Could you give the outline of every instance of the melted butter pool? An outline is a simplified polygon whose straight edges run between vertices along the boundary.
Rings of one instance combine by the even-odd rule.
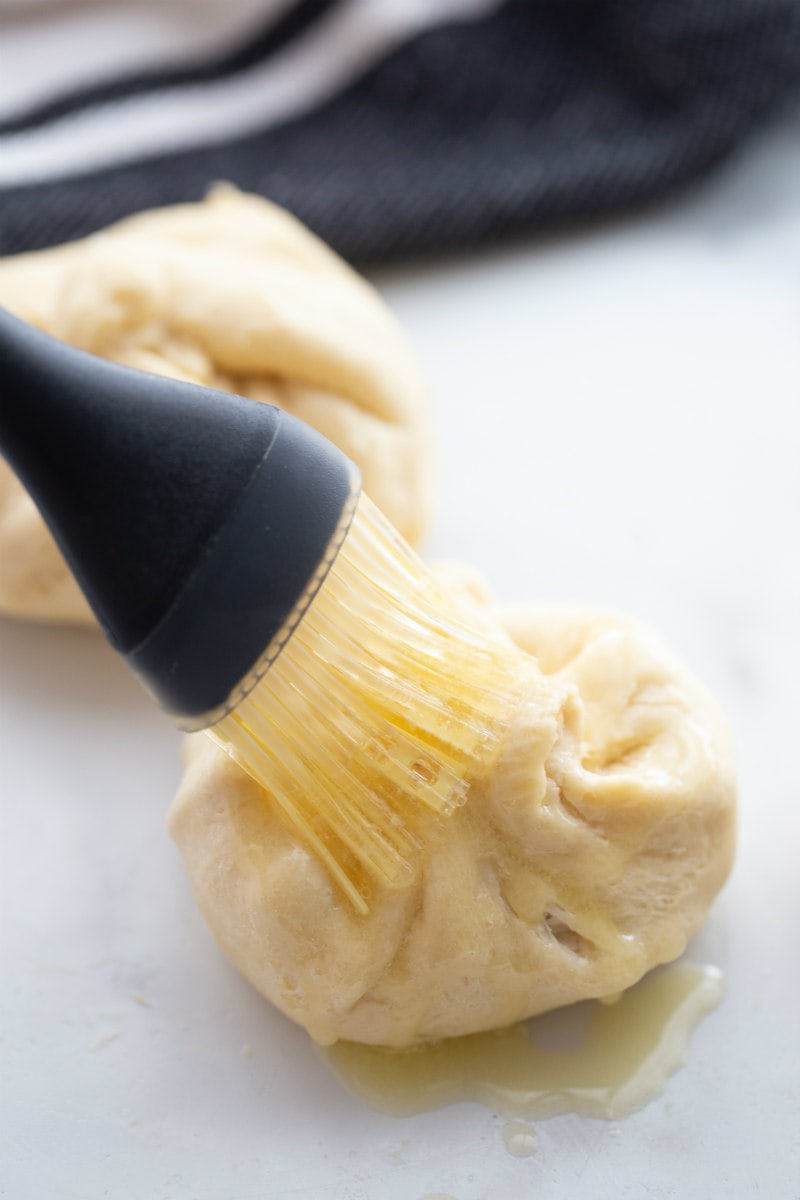
[[[319,1052],[350,1092],[377,1109],[400,1117],[464,1101],[481,1102],[493,1111],[514,1118],[541,1118],[569,1112],[615,1120],[641,1107],[663,1091],[669,1077],[684,1063],[691,1034],[703,1016],[718,1005],[723,995],[722,975],[716,968],[679,964],[655,971],[613,1003],[586,1002],[501,1030],[443,1041],[424,1047],[400,1052],[342,1041]]]

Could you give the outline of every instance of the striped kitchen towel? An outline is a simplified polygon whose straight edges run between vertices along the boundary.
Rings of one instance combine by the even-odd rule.
[[[666,194],[718,163],[765,118],[800,92],[800,0],[201,0],[0,0],[0,254],[30,249],[80,236],[141,208],[200,198],[213,181],[227,180],[284,204],[352,261],[381,260],[469,245],[511,233],[540,230],[624,210]]]

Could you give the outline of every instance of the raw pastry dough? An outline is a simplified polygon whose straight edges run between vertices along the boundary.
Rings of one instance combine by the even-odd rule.
[[[729,872],[734,846],[734,781],[726,730],[714,702],[650,632],[622,618],[586,611],[528,608],[503,613],[503,622],[518,644],[538,658],[540,671],[511,731],[502,759],[489,778],[472,786],[466,805],[451,818],[407,889],[378,895],[368,916],[360,917],[341,899],[314,858],[288,834],[270,806],[269,798],[202,734],[188,739],[186,773],[170,814],[170,827],[188,866],[196,898],[223,950],[260,991],[323,1044],[342,1038],[397,1047],[501,1026],[566,1003],[620,992],[653,966],[679,956]],[[477,603],[478,588],[471,579],[464,589],[465,602]]]
[[[410,541],[418,542],[428,518],[429,438],[425,392],[403,335],[374,290],[289,214],[262,200],[219,185],[204,202],[141,213],[81,242],[0,261],[0,304],[71,343],[117,362],[270,401],[314,425],[359,464],[367,491]],[[91,621],[87,606],[29,498],[0,459],[0,610],[21,616],[64,621]]]

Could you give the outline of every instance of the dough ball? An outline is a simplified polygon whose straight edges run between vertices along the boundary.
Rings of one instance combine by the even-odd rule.
[[[651,968],[680,955],[728,874],[734,849],[735,789],[727,733],[714,702],[650,632],[623,618],[587,611],[524,608],[501,614],[516,643],[539,660],[527,697],[520,705],[501,758],[488,778],[472,785],[468,798],[430,846],[413,882],[402,890],[380,892],[367,916],[360,916],[341,898],[314,857],[285,830],[266,794],[203,734],[187,741],[185,776],[170,813],[170,829],[185,858],[197,901],[224,952],[264,995],[323,1044],[340,1038],[399,1047],[499,1027],[558,1006],[623,991]],[[464,603],[481,603],[472,581],[463,590]]]
[[[274,403],[322,431],[360,466],[366,490],[412,544],[419,541],[429,516],[429,435],[425,391],[402,333],[375,291],[289,214],[263,200],[220,185],[203,201],[139,214],[81,242],[0,261],[0,303],[27,320],[77,346],[120,363]],[[30,499],[0,459],[0,610],[16,615],[56,621],[92,621],[91,613]]]

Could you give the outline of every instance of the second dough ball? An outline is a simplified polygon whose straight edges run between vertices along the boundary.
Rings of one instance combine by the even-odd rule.
[[[43,329],[83,349],[120,363],[275,404],[319,429],[359,465],[365,489],[410,542],[418,542],[427,522],[429,505],[429,436],[425,390],[399,327],[373,289],[289,214],[261,199],[219,185],[204,202],[141,213],[83,241],[0,261],[0,304]],[[19,616],[63,622],[91,622],[90,611],[33,504],[4,463],[0,462],[0,611]]]

